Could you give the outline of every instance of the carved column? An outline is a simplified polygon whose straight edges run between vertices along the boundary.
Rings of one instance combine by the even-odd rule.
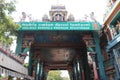
[[[17,43],[16,50],[16,54],[20,55],[18,54],[22,53],[22,37],[23,39],[22,33],[21,35],[19,31],[17,38]]]
[[[81,60],[77,60],[77,64],[78,74],[78,80],[82,80],[82,67]]]
[[[84,53],[84,55],[82,59],[82,61],[84,72],[85,80],[91,80],[90,73],[91,75],[90,70],[90,68],[88,62],[87,53]]]
[[[97,55],[96,57],[97,57],[98,64],[100,77],[101,80],[107,80],[104,68],[103,63],[103,58],[100,47],[100,42],[98,34],[95,30],[93,34],[93,35],[95,43],[95,51]]]
[[[99,80],[97,69],[96,62],[95,61],[95,57],[96,53],[95,52],[91,52],[90,55],[92,58],[93,69],[94,75],[94,80]]]

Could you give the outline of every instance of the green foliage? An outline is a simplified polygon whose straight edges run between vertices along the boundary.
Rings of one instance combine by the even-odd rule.
[[[26,67],[28,67],[28,63],[24,63],[24,67],[28,68]]]
[[[48,75],[47,80],[63,80],[61,76],[60,77],[61,73],[60,71],[50,71]]]
[[[15,9],[15,5],[16,1],[14,0],[0,0],[0,4],[2,4],[0,8],[2,11],[3,9],[3,13],[5,11],[9,13],[7,14],[11,14],[14,10],[15,12],[16,7]]]
[[[2,76],[0,74],[0,80],[2,79]]]
[[[5,80],[3,79],[7,80],[8,76],[1,76],[0,74],[0,80]]]
[[[10,0],[10,2],[5,2],[8,0],[0,0],[0,42],[4,43],[5,44],[10,45],[11,44],[13,40],[11,36],[15,36],[16,35],[16,31],[18,28],[19,27],[18,24],[16,24],[10,16],[10,12],[11,14],[14,10],[15,12],[15,4],[14,6],[15,1],[13,0],[14,1]]]

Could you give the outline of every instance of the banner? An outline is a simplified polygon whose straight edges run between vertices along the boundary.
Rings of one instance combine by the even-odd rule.
[[[99,30],[100,28],[100,27],[99,23],[91,22],[20,22],[19,25],[20,23],[20,28],[17,30]]]

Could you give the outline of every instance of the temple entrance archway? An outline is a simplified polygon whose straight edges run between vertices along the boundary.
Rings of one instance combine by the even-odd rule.
[[[94,80],[98,80],[99,78],[99,73],[101,79],[107,80],[105,74],[103,64],[103,59],[101,54],[101,50],[99,45],[100,43],[98,34],[98,30],[100,30],[100,25],[98,22],[94,21],[95,22],[86,21],[76,22],[73,15],[72,14],[67,17],[67,12],[65,6],[61,5],[52,5],[50,12],[49,10],[50,19],[46,16],[48,15],[43,16],[43,22],[20,22],[20,28],[18,29],[18,33],[17,44],[16,53],[20,55],[25,53],[29,51],[29,62],[28,71],[29,75],[34,77],[35,79],[36,80],[46,80],[49,71],[52,70],[67,70],[69,71],[70,79],[73,80],[90,80],[94,78]],[[91,56],[91,60],[89,60],[88,55]],[[59,15],[57,16],[54,15]]]

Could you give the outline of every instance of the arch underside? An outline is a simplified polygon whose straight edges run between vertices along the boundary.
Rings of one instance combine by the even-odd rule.
[[[39,60],[43,62],[44,63],[44,67],[48,70],[67,70],[71,68],[72,68],[73,64],[73,61],[77,58],[81,59],[81,61],[83,57],[88,57],[86,56],[87,54],[87,50],[86,45],[83,39],[83,38],[85,35],[89,35],[92,33],[88,31],[83,32],[77,31],[51,31],[53,32],[49,31],[40,31],[42,32],[37,32],[33,34],[31,33],[25,33],[25,35],[30,35],[30,34],[34,35],[34,42],[31,46],[31,51],[30,49],[32,56],[33,54],[32,59],[32,60],[37,61],[35,60]]]

